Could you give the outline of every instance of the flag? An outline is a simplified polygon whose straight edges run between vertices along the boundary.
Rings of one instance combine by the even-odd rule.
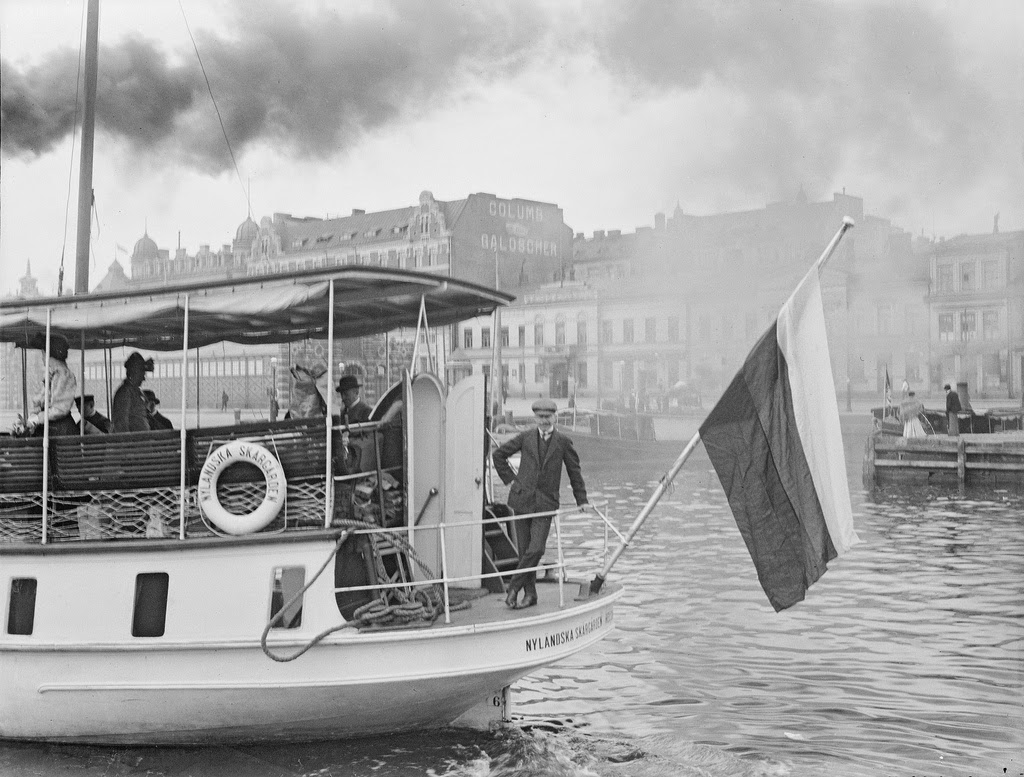
[[[807,589],[827,570],[827,563],[860,541],[854,530],[835,390],[827,343],[819,277],[820,259],[785,303],[776,320],[751,351],[740,370],[700,428],[700,434],[756,568],[760,582],[776,612],[803,600]]]
[[[886,365],[885,371],[884,394],[884,408],[887,410],[891,409],[893,405],[892,396],[892,386],[888,370]],[[888,413],[883,413],[883,415],[888,415]]]

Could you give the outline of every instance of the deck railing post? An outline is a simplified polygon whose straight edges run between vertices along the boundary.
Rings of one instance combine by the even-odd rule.
[[[564,608],[565,604],[564,599],[564,557],[561,530],[561,513],[557,510],[554,517],[555,523],[557,551],[558,567],[557,572],[558,578],[559,608]]]
[[[449,589],[449,576],[447,558],[445,532],[445,523],[442,515],[442,519],[438,525],[441,554],[443,588],[445,619],[446,624],[451,624]]]
[[[961,486],[965,485],[966,473],[966,444],[963,437],[959,437],[957,441],[957,469],[958,481]]]

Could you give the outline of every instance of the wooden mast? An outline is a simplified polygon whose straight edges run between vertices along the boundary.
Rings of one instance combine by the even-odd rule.
[[[98,28],[99,0],[88,0],[85,65],[85,89],[80,167],[76,254],[75,295],[88,293],[89,283],[89,260],[92,195],[93,154],[95,119],[95,106],[98,72]]]

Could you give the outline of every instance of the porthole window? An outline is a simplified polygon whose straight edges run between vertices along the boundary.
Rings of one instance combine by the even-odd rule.
[[[14,578],[11,582],[8,613],[7,634],[26,635],[31,635],[33,631],[37,581],[32,578]]]
[[[142,573],[137,575],[136,580],[132,629],[132,637],[160,637],[164,635],[169,581],[168,573]]]
[[[298,595],[305,584],[305,567],[275,567],[273,576],[271,596],[270,619],[278,614],[292,599]],[[274,623],[272,628],[279,629],[295,629],[301,625],[302,609],[302,601],[301,597],[287,608],[281,619]]]

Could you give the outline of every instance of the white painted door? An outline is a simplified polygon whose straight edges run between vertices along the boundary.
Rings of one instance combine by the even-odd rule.
[[[445,426],[444,387],[434,375],[420,372],[406,386],[408,410],[405,414],[407,449],[408,524],[410,528],[409,540],[417,555],[438,578],[442,573],[439,536],[436,527],[442,519],[445,500]],[[414,563],[414,575],[417,580],[428,579],[427,573]]]
[[[447,456],[444,514],[447,525],[445,536],[449,576],[460,577],[480,574],[482,561],[482,524],[484,461],[484,375],[475,374],[462,379],[449,391],[446,403],[446,415],[445,444]],[[479,588],[479,579],[453,584],[458,587]]]

